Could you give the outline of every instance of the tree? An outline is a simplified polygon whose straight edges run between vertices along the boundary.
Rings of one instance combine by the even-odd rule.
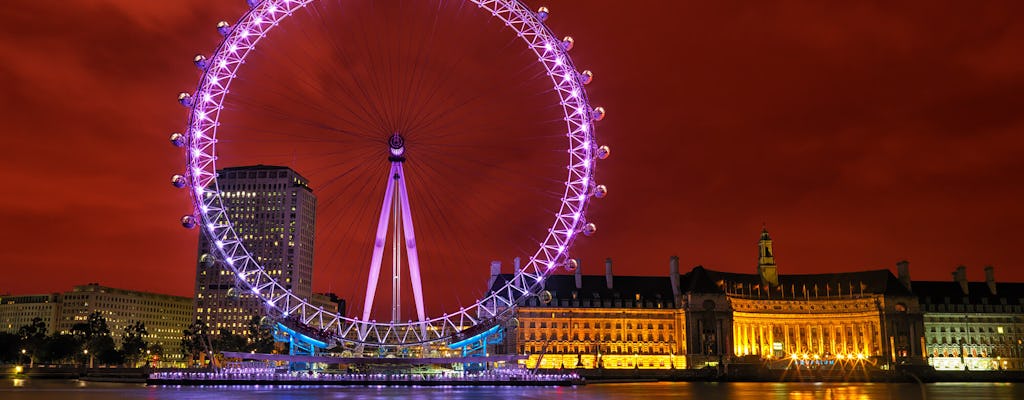
[[[21,356],[20,352],[21,348],[20,343],[21,339],[19,335],[15,333],[4,332],[0,332],[0,363],[13,363],[17,362]]]
[[[83,337],[86,342],[92,339],[96,336],[109,335],[110,333],[107,323],[105,319],[100,311],[95,311],[89,315],[85,321],[74,324],[71,329],[72,333]]]
[[[197,318],[187,329],[183,330],[183,335],[181,343],[181,351],[185,359],[196,360],[200,354],[208,353],[210,348],[208,327],[203,320]]]
[[[37,358],[39,353],[45,344],[47,331],[47,324],[40,318],[35,316],[29,324],[19,328],[18,334],[26,354],[29,358],[30,368],[34,366],[34,362]]]
[[[99,359],[101,363],[118,363],[122,357],[115,347],[113,340],[110,336],[110,331],[106,321],[101,312],[97,311],[90,314],[85,321],[74,324],[71,329],[72,333],[84,344],[84,349],[87,350],[90,361],[94,359]],[[94,363],[90,362],[90,366]]]
[[[59,363],[73,361],[75,356],[80,353],[81,343],[75,336],[66,334],[55,334],[46,339],[40,353],[40,360],[50,363]]]
[[[248,345],[246,350],[252,352],[270,354],[274,349],[275,341],[271,329],[265,324],[261,323],[261,317],[257,316],[253,316],[248,325]]]
[[[164,349],[162,345],[158,343],[150,343],[146,351],[147,353],[147,366],[149,366],[149,361],[154,360],[158,361],[163,359],[164,353]]]
[[[122,335],[122,339],[121,352],[126,361],[130,362],[130,366],[136,366],[139,357],[147,347],[147,343],[144,338],[148,333],[146,329],[145,324],[139,321],[135,321],[128,324],[124,329]]]
[[[247,339],[240,335],[232,333],[226,329],[221,328],[218,333],[217,337],[213,341],[212,346],[216,351],[221,352],[227,351],[234,352],[242,352],[246,351],[247,343]]]
[[[95,359],[99,361],[102,364],[111,365],[122,364],[124,360],[123,354],[117,350],[113,339],[109,334],[95,337],[91,342],[90,356],[95,355]]]

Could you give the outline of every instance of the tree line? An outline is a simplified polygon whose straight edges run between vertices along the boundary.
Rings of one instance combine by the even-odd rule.
[[[276,349],[271,327],[261,317],[253,316],[248,323],[245,335],[235,334],[228,330],[223,328],[215,330],[207,325],[202,319],[197,319],[184,330],[181,345],[182,354],[189,364],[194,364],[199,360],[210,360],[210,355],[225,351],[242,352],[271,353]],[[200,354],[207,354],[205,358]]]
[[[164,358],[165,350],[160,344],[148,342],[145,338],[148,334],[145,324],[138,321],[132,321],[119,332],[111,332],[106,320],[98,310],[90,315],[83,321],[74,324],[68,333],[55,332],[48,336],[48,327],[42,318],[36,317],[27,325],[20,327],[16,333],[0,333],[0,363],[20,363],[32,367],[37,364],[118,365],[137,366],[148,357]],[[224,351],[270,353],[276,349],[271,327],[255,316],[249,321],[245,335],[234,334],[223,328],[213,330],[201,319],[196,320],[182,331],[181,354],[191,365],[204,358],[200,354],[208,355],[204,359],[209,360],[209,355]],[[121,344],[117,347],[114,334],[120,334]]]
[[[118,333],[111,332],[103,315],[98,311],[87,316],[86,320],[73,324],[69,333],[54,332],[51,336],[47,334],[48,326],[41,318],[36,317],[27,325],[20,327],[17,333],[0,333],[0,362],[11,363],[24,363],[32,367],[36,364],[73,364],[138,365],[144,354],[162,356],[165,350],[158,344],[150,344],[144,339],[148,332],[143,322],[132,321]],[[116,346],[113,334],[119,334],[121,339],[120,347]]]

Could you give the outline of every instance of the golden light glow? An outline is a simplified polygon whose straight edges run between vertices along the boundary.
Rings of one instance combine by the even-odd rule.
[[[512,334],[516,353],[530,355],[523,363],[527,368],[555,369],[563,368],[650,369],[686,369],[686,358],[673,356],[677,354],[685,354],[685,319],[681,310],[667,309],[614,309],[614,314],[610,315],[608,308],[568,307],[522,307],[517,314],[518,326]]]

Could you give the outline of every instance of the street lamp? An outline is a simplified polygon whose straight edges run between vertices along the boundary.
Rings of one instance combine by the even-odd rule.
[[[965,340],[964,338],[960,338],[959,342],[961,367],[962,369],[966,370],[965,351]]]
[[[27,350],[23,348],[22,347],[21,352],[22,356],[25,357],[29,358],[30,362],[30,369],[33,365],[33,361],[31,357],[27,355]]]

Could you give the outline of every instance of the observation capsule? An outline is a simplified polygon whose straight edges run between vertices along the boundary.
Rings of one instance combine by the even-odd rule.
[[[579,259],[570,259],[565,262],[564,265],[565,270],[569,272],[574,272],[579,268],[580,264],[580,263]]]
[[[607,187],[604,185],[598,185],[594,188],[593,195],[596,198],[605,198],[608,192]]]
[[[182,188],[186,186],[187,182],[185,177],[181,175],[173,175],[171,181],[172,185],[177,188]]]
[[[221,21],[217,23],[217,30],[222,36],[226,36],[230,33],[231,29],[231,25],[226,21]]]
[[[193,215],[186,215],[182,217],[180,221],[183,227],[187,228],[185,229],[190,229],[194,228],[197,224],[196,219]]]
[[[253,8],[260,4],[263,1],[261,0],[246,0],[246,1],[250,8]]]
[[[200,256],[199,261],[201,266],[205,268],[213,267],[214,263],[214,256],[208,253],[204,253]]]
[[[597,158],[603,160],[608,158],[610,154],[610,150],[609,146],[605,145],[601,145],[597,150],[597,155],[596,153]]]
[[[187,107],[191,107],[193,104],[193,102],[190,94],[186,92],[181,92],[178,96],[178,102],[184,106]]]
[[[185,144],[185,140],[184,136],[180,133],[172,133],[169,139],[172,145],[179,148],[184,146]]]
[[[592,111],[591,116],[592,120],[596,121],[600,121],[604,119],[606,114],[605,109],[602,107],[597,107]]]
[[[562,48],[566,51],[568,51],[572,49],[574,45],[574,39],[570,36],[565,36],[563,39],[562,44]]]
[[[553,300],[553,296],[551,292],[547,290],[544,290],[538,294],[538,299],[544,304],[548,304]]]
[[[238,298],[238,294],[236,289],[234,288],[229,288],[227,292],[226,291],[226,296],[228,300],[237,300]]]
[[[593,78],[593,73],[589,70],[584,70],[579,76],[580,81],[585,85],[586,85],[592,82]]]
[[[583,233],[587,236],[591,236],[595,233],[596,233],[597,229],[596,225],[593,223],[587,223],[583,228]]]
[[[544,22],[547,20],[550,14],[548,8],[543,6],[538,8],[538,10],[536,15],[539,21]]]
[[[520,325],[518,318],[512,317],[514,318],[510,318],[506,324],[506,327],[514,329],[514,328],[518,328]]]
[[[201,54],[197,54],[193,59],[194,64],[201,70],[205,70],[208,66],[208,62],[205,56]]]

